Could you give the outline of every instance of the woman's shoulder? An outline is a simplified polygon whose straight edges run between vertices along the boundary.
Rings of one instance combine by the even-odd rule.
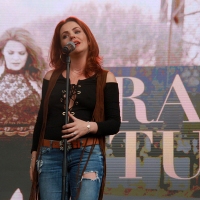
[[[45,74],[44,79],[49,80],[50,80],[51,77],[54,71],[55,70],[51,70],[49,71]]]
[[[117,82],[115,77],[113,73],[109,71],[108,70],[106,82],[108,83],[109,82]]]

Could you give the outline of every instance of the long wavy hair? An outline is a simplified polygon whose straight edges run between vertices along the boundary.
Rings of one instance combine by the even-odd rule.
[[[51,45],[50,52],[50,66],[56,69],[63,69],[63,71],[66,67],[66,65],[61,58],[62,54],[62,48],[60,38],[60,30],[63,25],[68,22],[72,21],[78,24],[82,29],[86,35],[89,45],[88,53],[86,61],[86,64],[84,72],[85,76],[88,77],[90,76],[91,72],[93,72],[97,74],[102,71],[102,59],[99,55],[99,48],[95,38],[88,26],[82,21],[74,16],[70,16],[64,20],[60,21],[57,25],[55,29]]]
[[[5,60],[3,55],[2,52],[3,49],[9,40],[13,40],[19,42],[24,45],[28,53],[28,57],[25,65],[23,69],[26,77],[31,79],[32,80],[37,81],[41,81],[43,76],[43,73],[42,73],[46,66],[46,64],[44,59],[42,56],[42,52],[41,48],[36,45],[36,43],[29,32],[26,30],[22,28],[10,28],[3,33],[0,38],[0,66],[2,65]]]

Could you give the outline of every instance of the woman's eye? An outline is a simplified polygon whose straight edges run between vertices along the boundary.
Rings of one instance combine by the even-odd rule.
[[[68,35],[63,35],[62,39],[63,38],[64,39],[68,38]]]
[[[25,55],[25,52],[19,52],[20,55]]]
[[[9,56],[10,55],[14,54],[14,52],[12,51],[8,51]]]
[[[78,30],[74,32],[76,33],[74,34],[79,34],[81,32]]]

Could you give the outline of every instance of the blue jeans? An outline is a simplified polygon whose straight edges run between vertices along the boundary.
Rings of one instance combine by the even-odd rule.
[[[76,149],[72,149],[68,151],[67,156],[67,165],[66,188],[66,196],[65,200],[71,199],[72,200],[78,199],[79,200],[97,200],[98,198],[102,180],[103,172],[103,157],[99,145],[95,145],[95,146],[91,155],[84,173],[93,172],[95,173],[96,177],[94,180],[82,177],[81,178],[81,174],[87,161],[90,152],[91,146],[84,147],[85,148],[81,162],[80,161],[81,155],[84,148]],[[55,149],[47,147],[41,147],[41,159],[38,159],[37,164],[37,168],[39,175],[39,186],[40,196],[41,200],[61,200],[62,192],[62,174],[63,152],[59,149]],[[80,193],[77,199],[77,193],[80,187]],[[79,173],[77,172],[79,167]]]

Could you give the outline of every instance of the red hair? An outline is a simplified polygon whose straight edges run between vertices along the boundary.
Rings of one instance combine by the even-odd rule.
[[[71,16],[66,19],[59,22],[56,27],[55,30],[52,41],[50,52],[50,66],[56,69],[60,69],[63,68],[63,70],[66,68],[66,64],[62,61],[60,57],[62,54],[62,48],[60,40],[60,30],[63,25],[68,22],[72,21],[78,24],[82,29],[86,35],[89,45],[88,53],[86,63],[85,70],[84,72],[86,77],[90,77],[89,76],[93,71],[96,75],[97,74],[102,71],[102,67],[101,66],[102,62],[102,58],[99,55],[99,48],[95,38],[88,26],[82,21],[79,19],[75,17]]]

